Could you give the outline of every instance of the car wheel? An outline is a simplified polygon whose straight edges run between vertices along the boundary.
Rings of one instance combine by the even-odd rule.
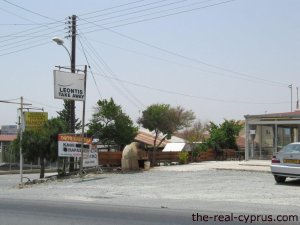
[[[286,179],[286,177],[274,175],[275,181],[278,183],[284,183]]]

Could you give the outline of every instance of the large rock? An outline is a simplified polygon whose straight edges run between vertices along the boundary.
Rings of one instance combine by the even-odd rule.
[[[125,146],[125,147],[122,153],[122,161],[121,159],[122,170],[125,171],[139,170],[139,164],[138,159],[139,161],[144,154],[145,156],[145,152],[142,148],[140,144],[136,142],[132,142],[131,144]]]

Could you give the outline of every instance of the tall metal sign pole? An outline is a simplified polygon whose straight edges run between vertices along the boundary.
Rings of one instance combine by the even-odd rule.
[[[80,176],[83,176],[83,159],[84,137],[85,118],[85,110],[86,94],[86,87],[87,71],[87,67],[85,64],[84,75],[84,91],[85,101],[84,99],[83,104],[82,121],[82,135],[81,150],[80,167]]]

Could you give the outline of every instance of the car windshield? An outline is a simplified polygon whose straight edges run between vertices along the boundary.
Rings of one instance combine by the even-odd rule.
[[[287,152],[292,153],[290,152],[300,153],[300,144],[290,144],[286,146],[281,150],[283,152]]]

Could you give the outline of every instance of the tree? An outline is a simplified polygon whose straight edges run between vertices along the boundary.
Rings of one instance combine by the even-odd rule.
[[[200,120],[198,120],[189,128],[185,129],[181,134],[186,141],[190,144],[192,154],[192,158],[195,159],[201,153],[199,152],[206,151],[207,149],[207,143],[205,143],[207,136],[206,138],[208,131],[209,127],[209,123],[208,122],[204,122]]]
[[[121,106],[116,104],[112,98],[109,100],[99,100],[96,107],[95,112],[92,116],[90,123],[88,124],[89,128],[88,133],[99,138],[103,144],[108,144],[113,143],[117,144],[121,146],[131,143],[134,139],[137,133],[138,127],[134,126],[132,121],[129,116],[125,114],[122,110]]]
[[[225,120],[222,124],[218,125],[217,125],[212,122],[210,122],[210,127],[209,129],[210,137],[208,141],[209,145],[216,150],[220,148],[223,149],[229,148],[230,149],[237,149],[236,138],[241,130],[243,126],[244,125],[241,125],[239,121],[231,120]]]
[[[40,178],[43,178],[45,173],[45,160],[57,160],[57,148],[58,150],[57,141],[58,134],[64,132],[66,128],[65,127],[63,121],[57,118],[55,118],[47,121],[42,129],[37,131],[26,131],[23,133],[21,146],[22,144],[23,155],[24,159],[31,162],[36,161],[39,159],[41,168],[40,171]],[[16,147],[20,145],[15,143],[20,141],[19,137],[12,146]]]
[[[195,117],[193,111],[188,111],[179,106],[177,107],[172,107],[167,104],[152,104],[147,109],[142,112],[142,117],[138,118],[138,123],[142,125],[143,127],[148,129],[152,132],[154,132],[154,142],[153,144],[154,148],[153,150],[152,165],[155,165],[155,154],[158,148],[165,139],[170,139],[174,132],[178,131],[190,126],[193,121],[194,121]],[[162,137],[159,143],[156,142],[161,134]]]
[[[60,110],[62,111],[57,111],[58,117],[58,119],[61,119],[65,124],[66,130],[67,128],[66,132],[72,133],[73,131],[71,129],[71,119],[70,106],[69,108],[70,101],[66,100],[64,102],[64,109]],[[80,122],[79,118],[75,118],[75,130],[79,130],[81,126],[81,120]]]
[[[197,120],[190,128],[186,129],[182,132],[182,134],[185,140],[186,140],[190,143],[200,142],[204,142],[206,137],[206,133],[208,132],[209,126],[208,122],[204,122],[200,120]]]

